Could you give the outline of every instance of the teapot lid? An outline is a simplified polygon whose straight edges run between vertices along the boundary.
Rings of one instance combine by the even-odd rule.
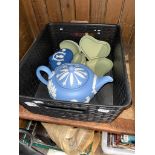
[[[81,64],[76,64],[66,63],[56,68],[55,72],[56,77],[56,81],[61,87],[69,89],[74,89],[78,88],[82,86],[87,82],[88,78],[88,73],[89,75],[87,67]]]

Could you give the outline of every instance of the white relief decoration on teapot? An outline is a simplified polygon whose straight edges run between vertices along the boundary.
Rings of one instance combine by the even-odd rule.
[[[52,96],[55,100],[56,98],[56,88],[51,79],[48,84],[48,88],[49,92]]]
[[[90,96],[87,96],[85,99],[87,100],[83,103],[88,103],[90,100]]]
[[[97,92],[95,88],[96,88],[96,86],[97,76],[95,74],[94,77],[92,87],[92,93],[96,94]]]
[[[64,82],[63,81],[63,86],[65,86],[69,76],[69,74],[68,74]]]
[[[85,79],[87,75],[84,74],[84,72],[76,71],[75,70],[75,74],[79,76],[80,76],[80,77]]]
[[[72,86],[74,81],[73,77],[73,73],[71,73],[70,76],[70,85]]]
[[[74,75],[78,83],[78,85],[81,85],[83,83],[76,77],[78,76]]]
[[[86,79],[88,75],[83,68],[76,67],[74,68],[74,72],[70,72],[68,67],[63,67],[63,69],[61,69],[59,74],[56,75],[56,77],[60,82],[62,79],[63,83],[62,81],[63,86],[66,86],[67,82],[68,79],[71,86],[73,86],[74,80],[76,80],[78,85],[80,86],[82,83],[80,80],[80,78],[85,79]]]
[[[56,79],[57,77],[58,79],[63,75],[64,75],[65,72],[63,72],[61,73],[56,75]]]
[[[65,72],[67,73],[63,73],[63,75],[59,78],[59,82],[60,81],[66,77],[69,73],[70,72]]]
[[[51,79],[55,74],[54,70],[52,73],[48,78],[49,79]]]

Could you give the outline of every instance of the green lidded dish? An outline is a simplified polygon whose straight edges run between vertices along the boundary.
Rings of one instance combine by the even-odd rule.
[[[86,63],[86,59],[84,54],[82,53],[76,53],[73,58],[72,63],[80,63],[85,65]]]
[[[106,58],[97,58],[99,59],[95,59],[87,61],[87,64],[86,65],[98,76],[102,76],[109,72],[112,68],[113,66],[113,62],[110,60]]]
[[[87,34],[81,38],[79,44],[81,48],[82,51],[88,59],[89,60],[99,58],[107,57],[109,55],[111,48],[108,42],[98,40],[91,36]]]
[[[81,64],[82,64],[86,65],[86,61],[87,63],[85,55],[82,53],[81,52],[82,57]]]
[[[69,49],[73,52],[73,56],[74,55],[81,52],[79,45],[75,42],[71,40],[65,40],[61,42],[60,43],[59,45],[60,49],[66,48]]]

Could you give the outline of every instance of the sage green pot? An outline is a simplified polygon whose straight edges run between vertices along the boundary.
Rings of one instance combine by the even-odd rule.
[[[102,76],[109,72],[112,68],[113,66],[113,62],[110,60],[106,58],[97,58],[99,59],[95,59],[87,61],[86,66],[87,66],[98,76]]]

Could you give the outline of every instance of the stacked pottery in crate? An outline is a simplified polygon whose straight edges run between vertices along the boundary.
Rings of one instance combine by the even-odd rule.
[[[112,69],[113,65],[112,61],[106,58],[110,53],[111,49],[109,43],[95,39],[95,38],[87,34],[80,39],[79,45],[75,42],[71,40],[64,40],[59,44],[60,50],[54,53],[49,59],[50,68],[43,66],[39,66],[36,71],[36,74],[38,78],[43,84],[47,85],[48,91],[51,98],[56,100],[67,101],[73,102],[88,103],[98,91],[102,87],[107,83],[113,81],[112,77],[104,75]],[[41,71],[45,72],[48,76],[48,81],[42,76]]]

